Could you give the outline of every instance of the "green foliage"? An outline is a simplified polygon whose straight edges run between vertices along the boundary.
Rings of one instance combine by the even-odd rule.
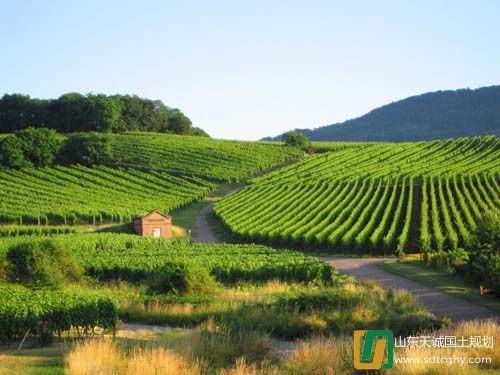
[[[121,102],[123,106],[122,117],[128,131],[144,131],[169,132],[169,112],[167,107],[160,101],[155,101],[141,98],[135,95],[132,96],[128,95],[118,95],[114,97]]]
[[[52,241],[72,253],[86,274],[103,280],[118,279],[134,282],[143,282],[156,274],[165,264],[176,263],[186,263],[206,269],[218,282],[231,283],[244,281],[259,282],[274,280],[330,285],[334,277],[334,267],[313,257],[308,257],[298,252],[286,250],[280,250],[258,245],[208,244],[198,244],[183,240],[175,240],[139,237],[135,235],[104,233],[95,234],[72,234],[53,236]],[[0,259],[10,246],[23,242],[22,238],[0,239]]]
[[[33,165],[37,167],[43,167],[52,165],[56,158],[62,145],[62,140],[55,130],[43,128],[38,129],[32,128],[29,128],[15,132],[15,135],[20,141],[25,159],[29,161]]]
[[[491,211],[486,213],[477,221],[477,226],[473,233],[473,239],[469,253],[469,258],[468,269],[470,270],[475,281],[490,289],[500,294],[500,213]]]
[[[37,109],[36,103],[29,96],[18,94],[5,94],[0,100],[0,132],[5,133],[11,133],[17,130],[21,130],[33,125],[34,122],[42,122],[43,120],[41,117],[36,115],[40,113]]]
[[[69,165],[78,164],[88,166],[135,166],[143,169],[165,171],[177,175],[192,175],[209,180],[234,181],[262,171],[277,164],[301,157],[303,153],[299,150],[278,144],[251,142],[214,140],[207,138],[160,134],[135,133],[117,134],[107,134],[92,132],[71,134],[66,137],[58,136],[50,129],[41,128],[26,130],[18,133],[24,137],[35,134],[41,140],[36,142],[22,142],[17,137],[7,136],[0,139],[0,165],[8,167],[21,167],[31,165],[30,160],[36,166],[52,165],[56,155],[58,164]],[[194,129],[193,134],[201,135],[202,131]],[[51,136],[43,140],[42,135]]]
[[[152,100],[141,98],[137,96],[121,95],[108,96],[101,94],[92,94],[84,95],[77,93],[67,93],[56,99],[44,100],[32,99],[28,96],[17,94],[10,95],[6,94],[0,99],[0,133],[8,133],[24,129],[30,126],[38,128],[44,127],[54,129],[62,133],[83,132],[93,131],[102,132],[147,131],[188,135],[208,136],[205,132],[197,128],[193,128],[190,119],[178,109],[169,108],[159,100]]]
[[[231,233],[240,240],[317,250],[392,253],[403,254],[421,249],[426,254],[436,250],[445,251],[467,247],[481,210],[499,210],[495,199],[500,193],[499,181],[500,173],[496,161],[500,155],[500,139],[496,137],[478,137],[474,138],[405,144],[375,144],[347,147],[339,145],[339,150],[316,155],[252,180],[248,187],[223,199],[215,205],[215,213]]]
[[[68,226],[51,226],[43,225],[45,226],[22,225],[2,225],[0,228],[0,237],[27,236],[43,236],[55,234],[64,234],[73,233],[76,231],[74,227]]]
[[[59,291],[41,290],[34,291],[18,285],[0,285],[0,335],[0,342],[7,342],[20,339],[29,328],[31,334],[41,334],[45,322],[49,332],[66,330],[78,327],[90,330],[97,326],[105,328],[113,328],[118,320],[118,307],[114,302],[107,298]]]
[[[150,292],[162,294],[203,294],[212,292],[216,289],[217,284],[213,277],[208,273],[207,269],[194,264],[182,262],[167,262],[156,271],[154,273],[147,282]]]
[[[95,132],[88,133],[79,133],[70,135],[66,140],[59,156],[60,161],[64,164],[79,164],[87,166],[99,165],[109,163],[112,159],[113,156],[111,144],[111,138],[106,134],[102,134]]]
[[[139,165],[145,168],[162,170],[181,175],[194,175],[201,178],[222,181],[235,181],[257,173],[283,162],[301,157],[303,153],[299,150],[281,145],[261,142],[229,141],[203,138],[161,134],[137,133],[111,135],[112,143],[113,165]]]
[[[63,247],[49,240],[41,241],[28,241],[17,244],[8,249],[6,257],[9,263],[10,273],[10,280],[16,282],[35,287],[46,287],[55,288],[59,287],[67,280],[76,281],[81,275],[81,269],[76,263],[71,253]]]
[[[54,130],[41,128],[42,129],[26,128],[17,132],[13,135],[0,139],[0,166],[11,168],[17,168],[29,166],[43,167],[53,165],[62,145],[62,139]]]
[[[346,181],[351,181],[361,177],[367,178],[391,180],[397,177],[413,177],[416,183],[420,183],[424,176],[451,177],[457,174],[478,175],[485,173],[491,176],[500,172],[494,162],[500,153],[500,138],[491,136],[482,137],[464,138],[412,143],[370,143],[363,146],[343,148],[338,151],[327,152],[311,156],[301,161],[251,180],[256,184],[331,181],[339,180]]]
[[[176,109],[168,109],[169,125],[169,129],[172,133],[179,134],[191,134],[192,125],[191,120],[183,114],[180,110]]]
[[[286,144],[293,147],[297,147],[301,149],[303,149],[307,148],[308,142],[308,138],[305,134],[295,131],[291,131],[284,134],[283,134],[282,138],[285,143]]]
[[[435,253],[428,255],[428,263],[435,267],[440,269],[445,270],[450,273],[463,273],[462,269],[467,262],[469,258],[469,253],[461,248],[451,250],[447,251],[439,251]]]
[[[325,289],[321,289],[314,292],[294,293],[286,295],[280,296],[275,303],[274,306],[282,310],[285,310],[301,312],[330,308],[353,308],[362,302],[363,296],[358,293],[352,292],[342,289],[335,290]]]
[[[0,165],[9,168],[19,168],[24,167],[32,165],[27,159],[26,161],[23,151],[23,145],[21,141],[15,135],[10,135],[0,140]]]
[[[84,223],[99,224],[105,222],[129,222],[134,217],[156,209],[167,212],[191,202],[206,195],[213,185],[203,180],[192,177],[178,177],[165,173],[152,171],[148,173],[140,170],[102,167],[92,168],[81,166],[59,167],[41,169],[25,168],[14,173],[8,170],[0,171],[2,186],[0,190],[0,222],[26,224],[69,224]]]
[[[406,337],[413,335],[422,334],[426,332],[436,331],[442,328],[451,326],[451,322],[447,317],[435,318],[434,316],[427,314],[410,314],[403,317],[403,319],[396,321],[393,330],[397,332],[399,336]]]

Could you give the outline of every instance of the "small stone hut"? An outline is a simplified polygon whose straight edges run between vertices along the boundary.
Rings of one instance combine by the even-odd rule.
[[[168,238],[172,238],[172,220],[171,216],[164,215],[160,211],[156,210],[141,217],[134,219],[133,223],[134,229],[137,234],[145,237]]]

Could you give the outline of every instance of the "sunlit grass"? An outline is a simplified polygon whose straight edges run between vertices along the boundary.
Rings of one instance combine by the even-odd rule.
[[[402,262],[392,261],[380,264],[379,267],[386,271],[411,280],[443,292],[468,301],[475,304],[500,311],[500,299],[494,296],[480,295],[479,289],[470,284],[461,278],[425,265],[417,256],[413,255],[408,257]]]

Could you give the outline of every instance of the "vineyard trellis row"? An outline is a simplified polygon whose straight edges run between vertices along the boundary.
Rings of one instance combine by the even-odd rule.
[[[0,342],[8,342],[21,337],[28,331],[32,334],[41,334],[43,322],[47,325],[43,328],[52,331],[64,331],[75,328],[91,331],[96,327],[108,329],[114,328],[118,320],[118,307],[117,303],[108,298],[100,296],[84,295],[69,292],[46,290],[32,290],[19,285],[11,284],[0,284],[0,291],[0,338]]]
[[[151,210],[159,209],[167,213],[206,195],[213,188],[213,184],[195,177],[185,176],[174,176],[161,172],[148,173],[134,169],[112,169],[104,166],[92,168],[80,166],[63,167],[58,166],[51,168],[26,168],[19,170],[0,170],[0,180],[2,187],[0,191],[0,222],[23,224],[73,224],[82,222],[96,224],[106,221],[123,222]]]
[[[324,283],[332,281],[333,273],[332,266],[315,258],[309,257],[295,251],[273,249],[265,246],[248,244],[237,245],[231,244],[198,244],[183,240],[172,240],[141,237],[127,234],[105,233],[77,233],[56,235],[44,237],[52,240],[72,253],[87,275],[103,279],[117,279],[124,278],[130,281],[147,277],[167,263],[174,261],[190,263],[205,268],[220,282],[229,283],[240,281],[265,281],[276,280],[300,282],[315,282]],[[22,237],[0,238],[0,260],[5,257],[9,247],[27,240]]]
[[[500,142],[498,137],[489,136],[451,140],[397,144],[375,143],[356,148],[348,147],[314,156],[264,176],[253,179],[251,185],[244,190],[232,195],[215,206],[215,213],[235,236],[243,240],[292,246],[341,251],[390,253],[399,249],[404,252],[420,249],[424,251],[454,249],[468,244],[477,221],[485,210],[500,210]]]

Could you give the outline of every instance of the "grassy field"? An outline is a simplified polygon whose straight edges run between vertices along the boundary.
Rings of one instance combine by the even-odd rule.
[[[64,367],[64,354],[67,350],[62,343],[59,343],[47,348],[32,348],[19,351],[15,349],[0,349],[0,375],[22,374],[25,375],[61,375],[65,374]]]
[[[380,264],[379,267],[386,271],[440,291],[468,301],[475,304],[500,311],[500,299],[494,296],[480,295],[478,288],[468,283],[463,279],[458,277],[425,265],[425,263],[413,258],[408,261],[399,262],[395,260]]]
[[[19,353],[12,350],[3,350],[0,355],[0,374],[57,375],[61,374],[84,375],[92,374],[155,375],[161,374],[168,375],[305,375],[360,374],[353,369],[351,336],[317,337],[292,343],[288,354],[280,356],[272,349],[277,346],[264,334],[237,334],[223,327],[210,322],[195,329],[166,331],[119,331],[116,337],[97,337],[93,339],[62,341],[43,349],[26,349]],[[494,348],[467,348],[463,349],[441,349],[441,355],[450,357],[458,355],[466,357],[491,357],[492,364],[473,364],[462,366],[456,363],[449,366],[442,364],[417,365],[396,363],[393,368],[383,373],[398,375],[406,374],[421,375],[437,374],[456,375],[496,374],[499,370],[500,352]],[[423,333],[434,336],[459,336],[484,335],[493,336],[495,341],[500,340],[498,324],[493,322],[462,323],[458,326],[437,331],[428,331]],[[436,355],[434,350],[423,348],[395,349],[395,357],[409,356],[422,358]]]

